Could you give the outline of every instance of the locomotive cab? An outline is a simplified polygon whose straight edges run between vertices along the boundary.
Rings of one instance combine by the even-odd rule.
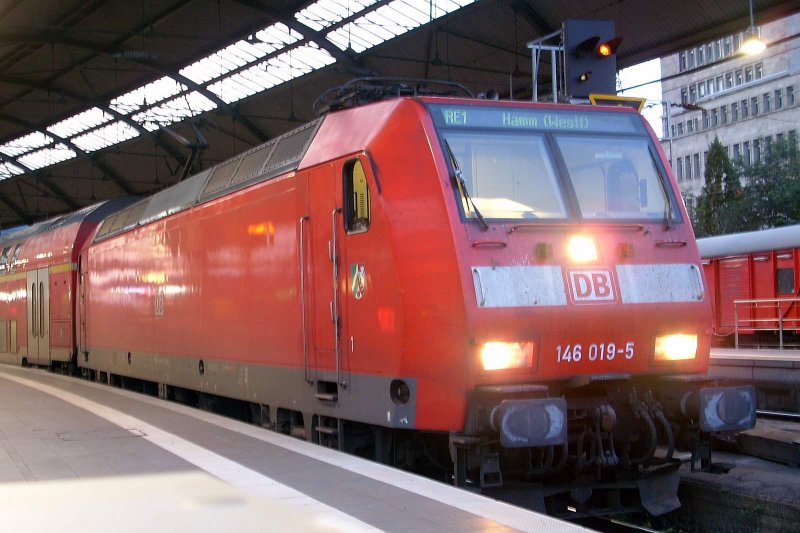
[[[457,483],[490,487],[527,479],[559,479],[570,484],[573,505],[586,504],[594,489],[619,489],[634,471],[642,475],[632,484],[641,494],[643,505],[654,515],[676,508],[677,498],[664,500],[649,496],[655,479],[668,475],[677,488],[677,461],[672,459],[676,445],[685,442],[696,451],[709,432],[751,428],[755,419],[755,397],[753,387],[722,386],[704,377],[708,365],[710,308],[691,226],[660,149],[639,113],[620,109],[490,102],[445,102],[433,100],[427,103],[452,186],[458,260],[465,286],[464,304],[469,340],[465,348],[472,373],[465,382],[470,398],[466,406],[464,431],[451,433],[450,444]]]

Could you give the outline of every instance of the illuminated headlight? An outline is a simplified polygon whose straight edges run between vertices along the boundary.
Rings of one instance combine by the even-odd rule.
[[[697,351],[697,335],[678,334],[670,335],[657,337],[655,343],[655,361],[669,361],[688,360],[695,359]]]
[[[575,263],[584,263],[596,261],[598,257],[596,244],[593,238],[585,235],[573,235],[569,240],[567,246],[567,254],[570,260]]]
[[[531,365],[533,354],[533,342],[516,343],[496,342],[486,342],[481,349],[481,358],[484,370],[497,370],[527,367]]]

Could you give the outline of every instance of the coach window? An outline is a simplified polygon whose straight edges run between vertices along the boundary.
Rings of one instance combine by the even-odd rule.
[[[8,256],[9,252],[11,249],[10,245],[9,247],[5,247],[2,251],[2,255],[0,255],[0,272],[4,272],[7,270]]]
[[[21,244],[18,244],[14,249],[13,255],[8,257],[8,267],[11,272],[15,271],[17,264],[18,259],[21,251]]]
[[[794,281],[794,268],[779,268],[776,270],[777,292],[779,294],[794,294],[795,290]]]
[[[370,225],[370,196],[365,171],[361,160],[356,159],[346,163],[344,167],[344,208],[345,228],[348,234],[354,234],[366,232]]]

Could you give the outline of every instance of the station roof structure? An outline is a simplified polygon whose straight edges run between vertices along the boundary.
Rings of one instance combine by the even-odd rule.
[[[0,229],[29,223],[114,197],[151,194],[181,179],[275,137],[314,118],[312,105],[322,91],[363,75],[445,79],[464,83],[477,92],[495,90],[503,97],[530,98],[532,82],[529,41],[558,30],[566,19],[613,19],[623,40],[617,55],[620,69],[719,36],[747,29],[749,22],[749,0],[316,0],[10,0],[0,5]],[[800,10],[800,0],[753,0],[757,25]]]

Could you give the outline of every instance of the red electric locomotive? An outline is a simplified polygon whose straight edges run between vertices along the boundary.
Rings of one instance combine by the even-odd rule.
[[[797,308],[800,289],[798,281],[798,250],[800,246],[800,226],[794,225],[753,232],[749,232],[698,239],[698,243],[712,303],[715,339],[718,344],[727,345],[737,344],[737,337],[751,343],[782,346],[786,343],[796,344],[800,330],[800,313]]]
[[[693,233],[658,142],[638,112],[626,109],[423,96],[403,84],[385,91],[355,86],[323,117],[107,217],[80,258],[77,364],[102,381],[155,383],[163,396],[204,400],[223,397],[248,402],[259,422],[296,436],[412,469],[440,469],[459,486],[528,490],[553,513],[593,505],[601,492],[612,491],[621,508],[620,494],[640,490],[643,507],[656,515],[677,507],[677,462],[670,457],[680,435],[701,443],[709,432],[750,428],[755,422],[753,387],[721,386],[706,378],[710,338],[710,308]]]

